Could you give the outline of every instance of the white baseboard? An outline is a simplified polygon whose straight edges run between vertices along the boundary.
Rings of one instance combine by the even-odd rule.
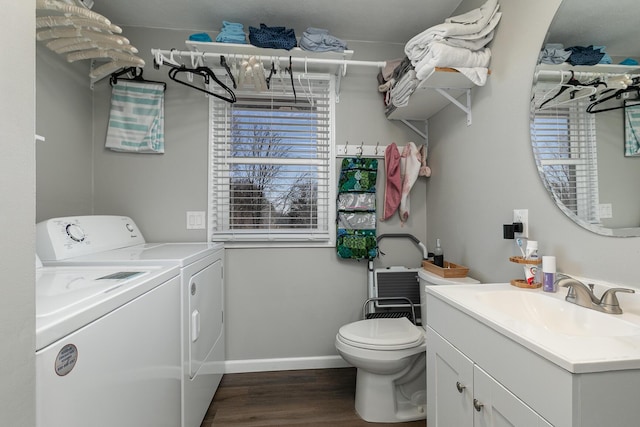
[[[266,371],[292,370],[315,369],[342,368],[351,366],[342,357],[336,356],[303,357],[293,358],[256,359],[248,360],[229,360],[225,361],[225,373],[265,372]]]

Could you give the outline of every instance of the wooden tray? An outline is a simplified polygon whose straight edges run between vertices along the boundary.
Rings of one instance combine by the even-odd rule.
[[[444,261],[444,268],[435,265],[432,261],[424,260],[422,264],[423,269],[438,275],[445,278],[461,278],[466,277],[469,270],[469,268],[464,266],[453,263],[452,262]]]
[[[510,282],[511,285],[514,286],[521,288],[531,289],[535,289],[539,288],[543,285],[542,284],[538,282],[534,282],[530,285],[526,280],[520,279],[512,279]]]
[[[513,256],[509,258],[509,261],[520,264],[524,264],[535,265],[541,264],[542,262],[541,258],[531,259],[527,259],[520,256]]]

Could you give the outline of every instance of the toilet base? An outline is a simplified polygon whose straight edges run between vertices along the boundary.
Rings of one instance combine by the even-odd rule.
[[[356,382],[355,410],[363,420],[369,422],[386,423],[405,422],[426,419],[426,395],[424,391],[426,387],[420,387],[420,381],[413,387],[409,384],[399,386],[387,376],[373,374],[358,368]]]

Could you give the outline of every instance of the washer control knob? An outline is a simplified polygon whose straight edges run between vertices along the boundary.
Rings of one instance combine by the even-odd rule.
[[[127,223],[126,225],[126,229],[130,232],[133,232],[134,231],[134,227],[131,224]]]
[[[77,242],[83,242],[86,236],[84,232],[80,226],[76,224],[68,224],[66,227],[66,232],[69,237],[73,240]]]

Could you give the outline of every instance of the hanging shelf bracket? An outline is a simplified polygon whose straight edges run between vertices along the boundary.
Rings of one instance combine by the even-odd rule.
[[[471,101],[471,89],[469,88],[465,89],[466,93],[466,105],[463,104],[450,94],[447,89],[443,88],[433,88],[435,90],[459,108],[466,113],[467,119],[467,126],[470,126],[472,124]]]
[[[428,138],[427,134],[419,129],[407,120],[401,118],[400,122],[404,124],[404,125],[408,127],[424,139],[426,143]]]

